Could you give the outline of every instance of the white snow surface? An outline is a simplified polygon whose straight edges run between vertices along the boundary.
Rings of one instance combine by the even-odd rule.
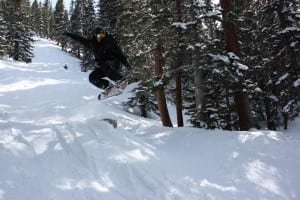
[[[129,85],[121,95],[101,101],[96,100],[100,91],[88,82],[88,73],[80,72],[78,60],[61,51],[53,42],[43,39],[36,39],[34,53],[33,63],[26,64],[9,60],[0,60],[0,200],[97,200],[101,199],[110,200],[250,200],[300,200],[300,136],[299,132],[300,120],[293,122],[289,131],[281,132],[253,130],[249,132],[211,131],[189,127],[179,128],[170,128],[162,127],[158,119],[145,119],[125,111],[121,104],[130,94],[130,90],[135,84]],[[111,118],[117,120],[119,126],[115,129],[101,118]],[[68,70],[62,68],[67,63]]]

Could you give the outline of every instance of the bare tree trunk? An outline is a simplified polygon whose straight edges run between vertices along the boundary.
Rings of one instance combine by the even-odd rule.
[[[234,53],[238,56],[240,56],[240,49],[236,32],[235,31],[235,25],[229,20],[228,20],[226,15],[231,11],[232,11],[232,7],[231,0],[220,0],[220,4],[223,10],[223,18],[224,16],[223,24],[226,41],[228,48],[228,50]],[[239,124],[240,130],[249,130],[251,127],[251,122],[250,105],[248,95],[244,92],[240,85],[239,84],[239,88],[235,95],[235,100],[237,111],[239,118]]]
[[[161,120],[164,127],[165,126],[172,127],[172,123],[170,118],[167,106],[166,101],[164,90],[162,86],[157,89],[156,94],[158,102],[158,107],[160,115]],[[155,74],[159,76],[161,76],[163,72],[163,66],[162,68],[163,63],[162,58],[162,45],[160,41],[158,41],[156,46],[155,53]]]
[[[177,121],[178,127],[182,127],[184,125],[183,121],[182,106],[182,83],[181,85],[182,78],[182,74],[181,70],[180,70],[176,72],[175,79],[176,83],[175,96],[175,101],[177,117]],[[177,32],[179,38],[178,39],[178,45],[176,65],[176,69],[182,67],[182,62],[183,64],[182,57],[182,50],[180,47],[180,46],[182,39],[182,32],[180,28]],[[182,12],[181,8],[182,4],[182,0],[176,0],[176,6],[178,18],[178,22],[181,22],[182,20]]]

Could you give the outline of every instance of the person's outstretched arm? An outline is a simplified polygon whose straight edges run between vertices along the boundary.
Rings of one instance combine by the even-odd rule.
[[[66,32],[62,35],[64,35],[71,38],[76,41],[77,41],[83,45],[87,47],[91,47],[89,45],[89,40],[80,36],[70,33]]]

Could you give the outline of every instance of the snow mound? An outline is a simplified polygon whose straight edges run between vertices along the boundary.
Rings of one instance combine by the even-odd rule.
[[[79,72],[79,61],[60,50],[52,41],[36,38],[33,63],[27,64],[6,60],[0,62],[0,199],[17,200],[21,199],[40,200],[89,200],[93,199],[122,200],[158,199],[163,200],[224,200],[245,199],[296,200],[300,198],[300,175],[299,171],[300,165],[299,121],[295,122],[289,133],[269,131],[232,132],[219,130],[213,131],[191,128],[162,128],[159,121],[138,117],[123,110],[122,102],[130,96],[130,91],[135,85],[129,85],[122,94],[102,101],[96,100],[100,91],[88,83],[88,74]],[[118,129],[114,127],[101,119],[110,118],[118,121]],[[64,64],[68,66],[68,70],[63,69]]]

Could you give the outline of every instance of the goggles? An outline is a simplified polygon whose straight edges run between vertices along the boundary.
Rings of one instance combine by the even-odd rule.
[[[106,36],[105,33],[101,33],[103,32],[97,34],[97,41],[99,42]]]

